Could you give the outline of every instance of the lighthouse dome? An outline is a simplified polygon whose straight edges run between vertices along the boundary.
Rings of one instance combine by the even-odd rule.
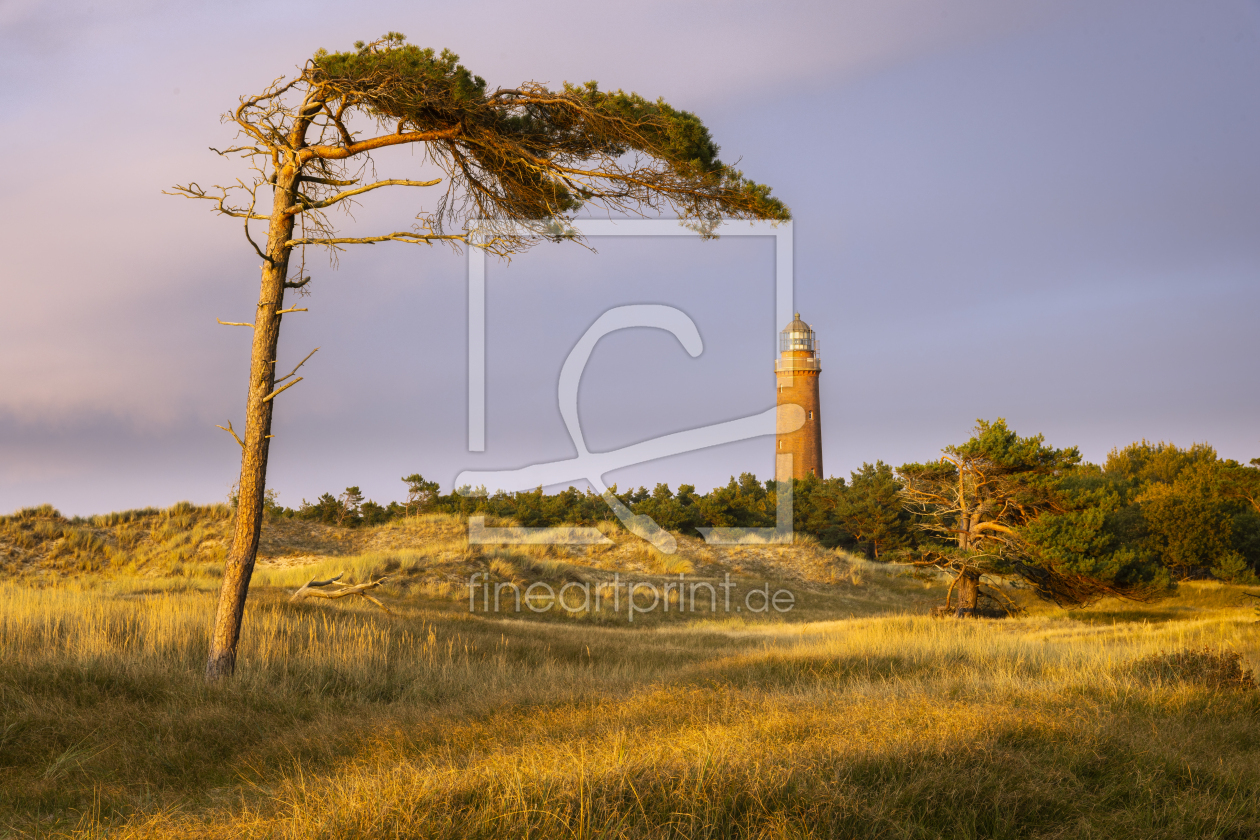
[[[780,352],[797,351],[815,351],[816,347],[815,333],[806,323],[801,320],[800,314],[796,312],[794,320],[787,325],[780,333]]]

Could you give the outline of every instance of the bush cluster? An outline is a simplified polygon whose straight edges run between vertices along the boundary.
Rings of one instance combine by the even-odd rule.
[[[370,526],[418,513],[444,513],[462,516],[483,515],[513,520],[526,528],[618,522],[615,513],[598,493],[573,487],[550,495],[541,491],[478,493],[466,488],[442,495],[437,484],[417,474],[404,478],[408,499],[381,504],[364,497],[359,487],[353,485],[340,494],[324,493],[313,502],[305,500],[295,509],[281,506],[271,494],[264,505],[269,515],[310,520],[348,527]],[[809,478],[793,482],[793,514],[795,531],[815,536],[824,546],[863,550],[874,557],[892,549],[914,544],[918,536],[911,519],[896,500],[898,485],[890,467],[882,463],[854,472],[849,483],[843,478]],[[648,516],[670,531],[698,536],[698,527],[773,527],[776,523],[778,495],[776,483],[746,472],[704,495],[685,483],[675,491],[666,483],[621,491],[614,485],[609,489],[632,513]]]
[[[1081,548],[1070,544],[1083,530],[1066,526],[1096,519],[1093,538],[1108,551],[1107,558],[1129,557],[1132,563],[1165,569],[1164,576],[1176,580],[1213,577],[1239,584],[1260,584],[1260,469],[1219,458],[1213,448],[1199,443],[1187,449],[1142,441],[1111,452],[1104,465],[1079,464],[1057,478],[1057,494],[1070,511],[1030,527],[1029,535],[1056,548]],[[864,553],[869,559],[893,559],[898,555],[932,548],[936,539],[906,508],[902,492],[907,467],[896,469],[879,460],[843,477],[811,478],[793,481],[793,529],[816,538],[823,546]],[[548,495],[541,490],[487,493],[465,488],[443,495],[437,483],[414,474],[404,477],[405,501],[374,502],[353,485],[340,494],[327,493],[294,509],[281,506],[270,492],[265,506],[271,515],[320,521],[348,527],[368,526],[419,513],[495,516],[529,527],[617,522],[615,514],[598,494],[573,488]],[[745,473],[704,494],[688,483],[673,490],[668,484],[611,491],[633,514],[646,515],[668,530],[697,536],[699,527],[773,527],[776,521],[777,483]]]

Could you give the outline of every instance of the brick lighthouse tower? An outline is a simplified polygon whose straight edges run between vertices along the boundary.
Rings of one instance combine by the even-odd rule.
[[[798,430],[776,434],[776,480],[784,481],[790,478],[802,479],[810,475],[823,476],[819,394],[820,363],[815,332],[797,315],[779,335],[779,356],[775,364],[777,387],[777,404],[781,406],[791,404],[798,406],[805,412],[804,423]]]

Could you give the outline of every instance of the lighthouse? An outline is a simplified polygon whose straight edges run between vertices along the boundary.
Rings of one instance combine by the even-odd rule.
[[[811,475],[823,477],[819,392],[820,361],[815,333],[796,313],[795,318],[779,333],[779,355],[775,363],[778,406],[797,405],[804,413],[804,423],[800,428],[789,432],[779,432],[776,436],[776,480],[783,481],[793,478],[802,479]]]

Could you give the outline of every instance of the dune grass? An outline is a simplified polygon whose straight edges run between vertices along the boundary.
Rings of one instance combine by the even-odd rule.
[[[24,509],[8,516],[0,516],[0,567],[8,574],[39,574],[45,577],[61,578],[88,575],[134,576],[147,573],[188,577],[210,576],[220,574],[231,529],[232,510],[226,505],[197,506],[185,501],[164,509],[149,508],[111,513],[92,517],[67,519],[49,505]]]
[[[650,623],[559,621],[550,616],[477,616],[458,601],[400,587],[389,596],[392,615],[365,604],[288,602],[288,589],[313,576],[312,567],[266,571],[250,596],[237,678],[209,687],[200,678],[215,593],[196,579],[79,581],[58,586],[0,585],[0,826],[15,836],[120,837],[1031,837],[1248,837],[1260,835],[1260,691],[1213,675],[1222,654],[1247,670],[1260,666],[1256,616],[1237,588],[1218,584],[1185,585],[1176,599],[1150,606],[1111,604],[1069,613],[1040,605],[1012,620],[935,620],[904,612],[915,591],[939,599],[940,582],[856,561],[835,593],[803,593],[803,611],[783,620],[673,614]],[[519,576],[590,573],[549,556],[506,552],[479,561]],[[327,568],[371,575],[423,559],[397,550],[338,559]]]
[[[1113,601],[1068,613],[1010,591],[1029,611],[1011,620],[932,620],[923,615],[948,585],[940,576],[866,561],[804,542],[794,547],[737,546],[718,552],[681,537],[679,555],[662,555],[611,528],[612,546],[468,546],[454,517],[422,517],[351,532],[303,522],[269,522],[247,612],[236,679],[211,687],[200,679],[219,572],[216,554],[231,528],[222,510],[181,505],[71,521],[43,508],[0,520],[0,539],[12,556],[44,558],[45,566],[0,586],[0,835],[43,837],[898,837],[1260,837],[1260,699],[1249,674],[1260,667],[1257,612],[1238,587],[1212,583],[1183,584],[1176,597],[1148,606]],[[796,606],[787,614],[656,612],[628,621],[623,613],[469,613],[467,579],[476,570],[495,583],[586,583],[610,592],[615,575],[647,580],[738,578],[737,596],[768,581],[794,590]],[[289,593],[309,580],[342,574],[352,582],[391,576],[382,594],[388,614],[365,602],[289,602]]]

